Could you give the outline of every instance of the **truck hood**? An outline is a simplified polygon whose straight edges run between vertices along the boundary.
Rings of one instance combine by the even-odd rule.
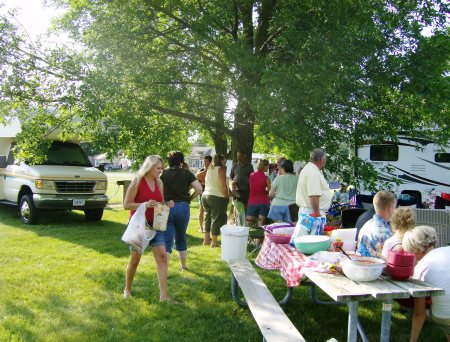
[[[108,178],[104,173],[93,167],[68,166],[46,165],[35,165],[31,166],[23,164],[14,173],[24,173],[30,176],[37,178],[47,179],[76,180],[105,180]]]

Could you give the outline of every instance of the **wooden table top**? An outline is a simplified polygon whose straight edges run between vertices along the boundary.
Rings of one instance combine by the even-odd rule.
[[[372,300],[378,300],[399,298],[420,297],[445,295],[445,289],[437,288],[427,283],[418,280],[412,279],[405,281],[396,281],[389,277],[381,277],[374,281],[368,282],[355,282],[340,274],[319,273],[307,269],[304,274],[314,283],[332,298],[336,301],[342,302]]]

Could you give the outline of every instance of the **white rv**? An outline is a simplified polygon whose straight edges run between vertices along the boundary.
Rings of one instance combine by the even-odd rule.
[[[109,200],[106,195],[107,183],[107,178],[105,174],[93,167],[76,140],[72,141],[64,141],[53,140],[47,155],[46,161],[38,165],[31,165],[25,162],[19,162],[15,159],[13,149],[15,137],[20,130],[20,124],[17,120],[7,127],[0,127],[0,202],[19,206],[20,219],[27,224],[33,224],[37,222],[42,211],[47,210],[83,210],[87,220],[94,221],[101,220],[104,208]]]
[[[399,136],[398,142],[387,142],[380,144],[366,144],[357,148],[357,157],[373,165],[379,173],[379,177],[380,183],[384,182],[391,183],[393,189],[398,195],[403,194],[414,196],[419,199],[419,203],[424,202],[427,194],[433,191],[450,193],[450,148],[443,151],[436,144],[429,140],[413,138],[405,136]],[[396,180],[400,181],[399,185],[394,184]]]

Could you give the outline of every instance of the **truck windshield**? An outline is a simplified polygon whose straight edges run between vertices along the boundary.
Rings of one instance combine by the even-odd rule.
[[[51,146],[47,153],[47,160],[40,165],[53,165],[76,166],[83,166],[90,167],[92,166],[88,158],[82,149],[78,144],[67,142],[54,141]]]

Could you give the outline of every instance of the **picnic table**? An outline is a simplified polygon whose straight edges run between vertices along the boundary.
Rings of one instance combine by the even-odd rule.
[[[256,264],[264,269],[280,270],[280,274],[286,281],[288,288],[288,292],[282,303],[286,302],[290,299],[294,287],[298,286],[302,280],[308,279],[313,285],[317,286],[333,299],[335,303],[345,303],[349,306],[347,341],[357,341],[358,331],[364,342],[368,340],[358,320],[358,301],[382,301],[382,321],[380,335],[380,342],[389,341],[392,312],[392,300],[398,298],[420,297],[444,295],[445,291],[440,288],[436,288],[427,283],[411,279],[407,281],[396,281],[388,277],[383,277],[371,282],[355,282],[339,273],[327,273],[315,262],[310,260],[292,246],[285,244],[277,244],[266,239],[256,259]]]

